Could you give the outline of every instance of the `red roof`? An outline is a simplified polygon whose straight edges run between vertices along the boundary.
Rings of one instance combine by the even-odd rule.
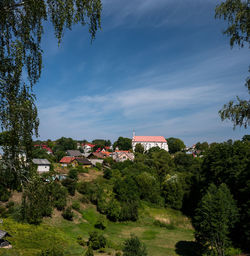
[[[166,142],[166,139],[162,136],[134,136],[132,140],[134,142]]]
[[[68,156],[64,156],[60,161],[60,163],[64,163],[68,164],[72,162],[75,158],[75,157]]]
[[[94,147],[95,145],[90,143],[86,143],[88,144],[84,144],[89,146],[91,147]]]
[[[129,153],[129,151],[119,150],[115,150],[115,152],[128,153]]]

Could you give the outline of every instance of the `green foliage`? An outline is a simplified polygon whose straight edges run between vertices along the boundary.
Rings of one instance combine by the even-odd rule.
[[[74,201],[72,204],[72,208],[77,211],[81,210],[80,209],[80,203],[78,201]]]
[[[69,178],[67,178],[63,180],[62,183],[63,186],[66,187],[70,195],[73,196],[75,195],[75,191],[77,186],[77,184],[76,180]]]
[[[95,225],[95,228],[103,230],[106,229],[107,224],[105,219],[103,215],[100,215],[100,216]]]
[[[175,175],[167,177],[167,178],[163,184],[162,192],[165,200],[166,206],[176,209],[181,209],[182,205],[183,196],[184,192],[180,181],[178,176],[175,173]]]
[[[71,29],[74,24],[81,23],[82,25],[89,24],[89,31],[93,39],[98,28],[100,28],[100,18],[102,6],[100,0],[88,1],[78,1],[74,0],[62,1],[0,1],[0,30],[1,34],[0,47],[0,121],[2,130],[7,132],[7,142],[3,146],[6,175],[11,174],[13,179],[11,184],[12,188],[16,188],[32,175],[30,165],[19,159],[19,154],[25,153],[27,158],[27,163],[31,163],[32,155],[32,135],[38,136],[39,121],[37,117],[37,109],[35,105],[35,97],[33,93],[33,85],[37,82],[41,75],[42,63],[42,55],[41,42],[44,22],[50,20],[55,30],[55,34],[60,44],[65,29]],[[24,72],[27,76],[27,79],[23,79]]]
[[[227,34],[230,38],[230,44],[232,47],[236,44],[237,44],[242,47],[246,44],[248,43],[249,45],[250,24],[249,11],[249,6],[247,2],[248,1],[234,0],[227,0],[216,6],[215,13],[215,17],[218,18],[223,18],[223,19],[228,21],[228,27],[224,32],[224,34]]]
[[[72,208],[71,207],[67,207],[63,212],[62,215],[64,219],[71,221],[73,220],[74,215],[72,211]]]
[[[211,250],[215,253],[221,256],[225,255],[225,250],[228,246],[229,242],[228,236],[230,232],[230,230],[234,225],[237,220],[238,216],[238,210],[235,202],[229,190],[225,184],[223,184],[218,188],[213,184],[211,184],[208,189],[207,193],[203,197],[198,208],[197,207],[196,214],[194,220],[195,234],[197,241],[204,246],[207,246],[208,250]]]
[[[67,189],[63,187],[60,183],[56,182],[52,182],[50,185],[50,192],[52,196],[52,200],[53,206],[57,208],[60,211],[64,209],[66,205],[67,201]]]
[[[9,197],[10,197],[10,193],[7,188],[3,185],[0,184],[0,201],[4,202],[8,201]]]
[[[107,167],[104,171],[104,173],[103,177],[106,179],[111,179],[112,175],[112,171],[108,168]]]
[[[141,143],[137,143],[135,147],[135,151],[134,149],[135,152],[143,154],[145,150],[142,144]]]
[[[43,251],[36,256],[63,256],[65,255],[63,251],[63,249],[56,247],[52,247],[54,248],[45,249],[41,250]]]
[[[243,48],[245,45],[249,45],[250,24],[249,5],[248,1],[236,0],[227,0],[216,6],[215,13],[215,18],[222,18],[228,22],[228,26],[224,33],[230,37],[230,43],[231,47],[238,45]],[[241,99],[237,95],[237,102],[231,101],[223,106],[223,108],[219,111],[222,121],[228,119],[232,121],[234,125],[234,130],[236,126],[244,126],[246,129],[249,125],[250,115],[250,101]],[[250,78],[248,77],[245,84],[248,89],[248,93],[250,93]]]
[[[151,174],[147,172],[142,172],[142,173],[136,176],[135,179],[138,185],[140,193],[140,198],[144,200],[150,201],[150,202],[158,204],[161,200],[160,195],[160,186],[159,182],[154,175]]]
[[[118,201],[114,199],[112,199],[109,203],[107,209],[107,218],[110,220],[115,222],[119,220],[121,211],[121,209],[120,205]]]
[[[174,153],[179,152],[177,151],[182,151],[185,147],[185,146],[184,142],[180,139],[179,138],[175,138],[171,137],[172,138],[168,138],[167,140],[169,151],[169,153],[173,154]]]
[[[70,169],[68,175],[69,178],[74,180],[78,180],[78,170],[74,168],[75,169]]]
[[[202,151],[202,152],[206,151],[209,147],[208,143],[206,142],[202,142],[204,143],[197,142],[195,146],[195,149],[198,150]]]
[[[21,211],[22,216],[22,220],[24,220],[32,224],[37,224],[41,223],[43,215],[44,216],[50,216],[52,212],[52,200],[51,196],[49,192],[49,185],[45,183],[38,177],[39,178],[35,178],[27,184],[23,193]]]
[[[237,126],[244,126],[246,129],[249,124],[250,116],[250,101],[248,100],[244,100],[237,97],[237,102],[231,101],[226,104],[224,104],[223,108],[219,111],[219,115],[220,115],[222,121],[228,119],[232,121],[234,125],[234,130],[236,127]]]
[[[65,152],[67,150],[73,150],[77,148],[77,142],[71,138],[69,138],[61,137],[60,139],[56,140],[56,143],[54,147],[53,146],[53,151],[55,152],[59,151],[63,151]]]
[[[94,256],[93,249],[90,247],[88,247],[88,249],[85,254],[85,256]]]
[[[92,144],[96,145],[107,146],[111,146],[111,141],[110,140],[96,139],[92,141]]]
[[[148,255],[146,249],[145,245],[141,242],[137,236],[133,235],[131,235],[131,237],[124,242],[123,255],[124,256],[146,256]]]
[[[92,232],[90,232],[89,237],[87,244],[90,247],[94,250],[101,249],[99,248],[104,248],[106,245],[106,239],[102,234],[98,234],[98,232],[94,231]]]
[[[114,141],[113,147],[115,150],[117,146],[118,147],[120,151],[121,150],[128,150],[132,149],[132,140],[129,138],[119,137],[117,141],[115,143]]]

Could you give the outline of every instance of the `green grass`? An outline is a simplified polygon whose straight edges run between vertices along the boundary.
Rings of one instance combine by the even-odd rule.
[[[145,244],[148,251],[148,255],[153,256],[176,256],[175,248],[177,243],[183,241],[194,241],[193,230],[189,220],[179,212],[169,209],[157,208],[144,205],[140,211],[140,219],[136,222],[130,222],[116,223],[107,221],[107,228],[103,231],[97,230],[104,235],[108,241],[108,246],[114,249],[108,249],[114,256],[115,250],[121,250],[125,239],[129,237],[131,233],[137,235]],[[96,210],[94,206],[90,206],[86,209],[81,211],[82,217],[79,223],[70,222],[58,217],[54,219],[47,218],[44,223],[37,227],[32,225],[17,223],[9,219],[5,219],[3,225],[0,229],[8,231],[12,236],[9,240],[13,245],[13,249],[6,251],[0,250],[0,256],[24,255],[32,256],[37,254],[42,248],[46,248],[55,244],[62,246],[65,250],[67,256],[82,256],[85,249],[78,245],[76,241],[78,236],[82,236],[86,241],[90,232],[97,229],[93,228],[100,215]],[[161,227],[154,224],[155,220],[160,220],[173,224],[175,229],[169,229],[165,227]],[[103,255],[98,253],[94,255]]]

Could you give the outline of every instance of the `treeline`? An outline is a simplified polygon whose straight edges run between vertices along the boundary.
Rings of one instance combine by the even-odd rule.
[[[88,183],[78,183],[78,191],[83,194],[86,199],[97,205],[98,212],[106,215],[111,221],[125,221],[129,220],[136,221],[138,217],[138,210],[143,200],[151,204],[177,209],[191,217],[196,231],[196,239],[201,246],[200,256],[205,251],[215,251],[219,255],[224,255],[226,249],[231,245],[246,251],[250,251],[250,211],[250,142],[246,137],[241,141],[208,144],[200,143],[203,152],[201,156],[196,158],[183,152],[177,152],[171,155],[167,152],[158,148],[153,148],[144,154],[136,153],[135,162],[126,161],[118,164],[111,159],[105,159],[105,164],[110,167],[104,170],[105,181],[101,179]],[[211,224],[206,226],[202,221],[204,209],[208,210],[206,222]],[[214,235],[208,236],[210,227],[214,227],[210,232]]]

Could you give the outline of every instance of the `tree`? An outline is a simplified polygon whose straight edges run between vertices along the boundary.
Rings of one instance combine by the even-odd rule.
[[[169,149],[169,153],[173,154],[174,153],[179,152],[177,151],[182,151],[185,147],[185,146],[184,142],[180,139],[171,137],[172,138],[167,139],[167,141]]]
[[[147,253],[145,245],[141,242],[137,236],[133,235],[131,235],[131,237],[125,241],[123,251],[123,256],[147,256]]]
[[[141,143],[137,143],[135,147],[135,152],[143,154],[145,150],[142,144]]]
[[[216,7],[215,12],[215,18],[223,18],[228,21],[228,28],[223,32],[230,37],[230,43],[231,47],[238,45],[243,48],[245,45],[249,45],[250,23],[250,17],[249,13],[250,9],[248,1],[240,0],[227,0]],[[250,100],[244,100],[237,97],[237,102],[231,101],[223,106],[223,107],[219,112],[222,120],[228,119],[232,121],[234,125],[234,129],[237,126],[243,126],[246,128],[250,123]],[[250,94],[250,78],[248,77],[245,84],[248,89],[248,93]]]
[[[216,255],[223,256],[225,255],[225,250],[230,243],[229,237],[230,230],[234,225],[237,220],[238,216],[238,211],[234,200],[229,190],[225,184],[221,184],[218,189],[214,184],[211,184],[206,194],[203,196],[199,206],[198,207],[194,219],[194,223],[196,240],[200,243],[208,248],[208,250],[212,250]]]
[[[117,141],[115,143],[114,141],[113,148],[115,149],[117,146],[119,149],[120,150],[128,150],[132,149],[132,140],[129,138],[119,137]]]
[[[37,109],[35,105],[35,96],[33,93],[33,87],[41,76],[42,62],[42,57],[41,40],[45,21],[50,20],[55,30],[55,35],[60,44],[65,29],[71,29],[74,24],[81,23],[82,25],[89,24],[89,31],[92,39],[94,39],[97,29],[100,28],[101,0],[72,0],[52,1],[46,0],[36,1],[4,0],[0,2],[0,32],[1,36],[0,45],[0,121],[2,131],[8,132],[8,144],[3,146],[6,176],[10,173],[13,175],[13,187],[17,187],[17,183],[22,183],[29,175],[29,166],[19,159],[19,154],[25,153],[28,162],[31,162],[32,140],[33,135],[37,136],[39,121],[37,117]]]

